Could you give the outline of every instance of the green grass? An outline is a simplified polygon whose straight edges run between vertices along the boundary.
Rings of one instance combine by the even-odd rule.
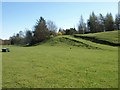
[[[28,47],[8,46],[2,46],[5,47],[9,47],[11,51],[12,52],[2,53],[3,59],[3,78],[2,82],[3,88],[22,88],[26,87],[31,88],[29,87],[36,88],[72,88],[70,87],[77,88],[117,88],[118,82],[118,49],[119,48],[110,46],[98,44],[88,41],[82,39],[78,39],[70,36],[59,36],[45,42],[37,46]],[[89,46],[85,46],[81,44],[86,44]],[[98,47],[99,48],[94,48],[94,47]]]
[[[77,36],[81,35],[83,36],[94,37],[97,39],[108,41],[113,43],[120,43],[120,42],[118,42],[118,36],[120,36],[120,32],[118,33],[119,30],[115,31],[111,31],[105,32],[96,33],[86,34],[83,35],[84,34],[77,34]]]

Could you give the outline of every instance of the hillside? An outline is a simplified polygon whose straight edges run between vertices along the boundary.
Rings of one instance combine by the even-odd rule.
[[[98,43],[105,44],[113,46],[120,46],[120,42],[118,40],[118,36],[120,36],[120,32],[119,34],[118,31],[110,31],[108,32],[102,32],[98,33],[86,34],[82,35],[84,34],[78,34],[74,35],[74,37],[79,38],[85,39],[90,41]]]
[[[65,45],[74,46],[90,49],[106,49],[110,46],[120,46],[120,43],[118,41],[118,31],[108,31],[110,32],[105,32],[90,34],[83,34],[85,35],[81,34],[77,34],[73,36],[67,35],[58,36],[46,41],[47,42],[42,43],[44,44],[53,45],[51,46],[60,45]],[[86,38],[87,36],[87,40]],[[91,39],[92,37],[92,41]]]

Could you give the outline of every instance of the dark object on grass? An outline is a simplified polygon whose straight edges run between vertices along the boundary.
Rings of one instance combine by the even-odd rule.
[[[10,52],[9,48],[2,48],[2,52]]]

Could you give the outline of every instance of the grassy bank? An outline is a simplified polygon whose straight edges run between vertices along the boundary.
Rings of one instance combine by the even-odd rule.
[[[119,42],[118,38],[120,35],[120,33],[118,29],[117,31],[113,31],[103,32],[97,33],[83,34],[76,34],[76,36],[83,36],[92,37],[99,40],[103,40],[108,41],[112,43],[118,44],[119,43],[120,45],[120,40]]]

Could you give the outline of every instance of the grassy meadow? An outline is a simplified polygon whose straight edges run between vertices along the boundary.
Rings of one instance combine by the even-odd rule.
[[[118,38],[120,35],[120,31],[118,30],[119,31],[114,31],[102,32],[98,33],[84,34],[85,35],[81,34],[82,36],[93,37],[97,39],[99,39],[111,42],[113,43],[120,43],[120,42],[118,42]],[[79,33],[78,36],[80,35]],[[119,32],[119,33],[118,34],[118,32]]]
[[[5,88],[72,88],[117,88],[118,86],[118,47],[109,46],[107,45],[97,44],[86,40],[75,38],[71,36],[59,36],[49,40],[44,43],[34,46],[27,47],[13,46],[12,45],[8,46],[2,46],[4,47],[8,47],[10,50],[10,52],[4,53],[2,53],[2,70],[3,68],[2,77],[2,87]]]

